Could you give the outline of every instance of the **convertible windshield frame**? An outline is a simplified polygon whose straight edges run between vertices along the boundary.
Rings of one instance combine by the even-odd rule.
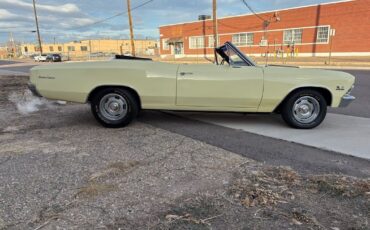
[[[256,66],[256,64],[249,58],[240,51],[235,45],[230,42],[226,42],[224,45],[218,48],[216,48],[216,52],[222,57],[224,61],[228,62],[229,65],[233,65],[232,60],[230,60],[229,55],[224,52],[230,50],[233,52],[238,55],[238,56],[246,65],[247,66]],[[219,65],[219,63],[215,63],[218,65]],[[240,66],[239,64],[238,66]]]

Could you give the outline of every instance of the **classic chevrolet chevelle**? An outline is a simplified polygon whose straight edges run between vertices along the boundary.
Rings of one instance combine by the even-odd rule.
[[[172,64],[157,62],[145,59],[127,57],[111,61],[101,62],[71,63],[39,66],[31,69],[30,88],[35,94],[50,99],[61,100],[80,103],[90,103],[94,116],[102,125],[113,128],[126,126],[136,117],[140,109],[155,110],[200,111],[256,113],[280,113],[285,122],[295,128],[307,129],[316,127],[324,120],[327,110],[327,106],[336,107],[342,107],[346,106],[355,99],[350,93],[354,85],[355,78],[348,73],[323,70],[276,66],[258,66],[246,56],[231,43],[227,42],[216,50],[220,57],[220,62],[214,65],[208,64]]]

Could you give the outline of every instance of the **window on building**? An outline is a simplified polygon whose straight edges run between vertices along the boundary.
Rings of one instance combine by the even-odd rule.
[[[75,47],[73,46],[68,46],[68,50],[69,52],[74,51],[75,51]]]
[[[237,46],[253,45],[254,43],[254,34],[252,33],[245,33],[241,34],[236,34],[232,36],[232,43],[236,45]]]
[[[208,47],[210,48],[214,48],[214,36],[212,35],[213,36],[208,36]],[[218,36],[218,43],[220,46],[220,39]]]
[[[252,33],[248,33],[247,36],[247,45],[253,45],[254,43],[254,34]]]
[[[298,44],[302,43],[302,41],[303,29],[295,29],[291,30],[285,30],[284,33],[284,37],[283,39],[285,44]]]
[[[81,46],[80,49],[81,47],[81,51],[88,51],[88,47],[86,46]]]
[[[316,42],[321,43],[328,43],[329,37],[329,28],[328,26],[324,26],[322,27],[318,27],[317,33],[317,37]]]
[[[162,39],[162,49],[165,50],[169,50],[169,46],[168,41],[170,39]]]
[[[62,51],[62,47],[60,46],[58,46],[58,51],[61,52]]]
[[[246,34],[236,34],[232,36],[232,43],[237,46],[247,45],[246,44]]]
[[[190,37],[189,40],[189,48],[192,49],[196,49],[203,48],[205,47],[205,43],[204,39],[205,40],[203,36],[199,37]]]
[[[50,52],[53,52],[54,51],[54,47],[52,46],[50,46],[49,49]]]
[[[24,47],[25,52],[28,52],[28,47],[26,47],[28,46]]]

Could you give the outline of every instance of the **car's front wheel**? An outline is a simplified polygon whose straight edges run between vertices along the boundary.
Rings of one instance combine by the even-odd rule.
[[[308,90],[301,90],[294,93],[283,103],[281,114],[283,119],[286,123],[292,127],[300,129],[311,129],[316,127],[322,123],[326,116],[327,110],[327,103],[325,99],[321,93],[315,90]]]
[[[91,109],[94,116],[103,126],[110,128],[118,128],[126,126],[137,116],[139,109],[138,102],[132,93],[128,90],[120,88],[106,88],[99,91],[92,97],[91,104]]]

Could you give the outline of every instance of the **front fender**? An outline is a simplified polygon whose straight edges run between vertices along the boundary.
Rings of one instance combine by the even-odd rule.
[[[288,95],[295,90],[302,88],[316,88],[325,90],[331,94],[331,107],[339,107],[342,98],[353,85],[355,80],[352,75],[342,72],[313,69],[303,69],[280,67],[265,67],[264,90],[263,97],[258,112],[273,112]]]

